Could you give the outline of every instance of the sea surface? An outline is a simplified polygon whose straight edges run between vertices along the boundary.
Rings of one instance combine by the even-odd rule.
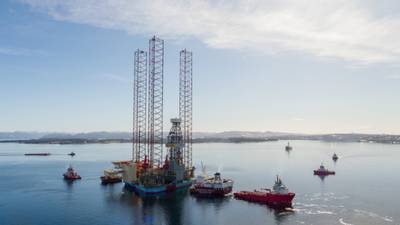
[[[288,154],[284,149],[286,142],[274,142],[229,144],[223,143],[212,143],[194,144],[193,149],[193,157],[196,168],[200,168],[200,162],[204,163],[209,174],[220,171],[223,177],[234,179],[234,191],[271,187],[278,173],[290,190],[296,193],[292,210],[276,210],[263,205],[237,200],[229,196],[223,199],[198,199],[186,193],[171,194],[159,199],[144,200],[124,188],[123,184],[104,186],[100,184],[99,178],[102,174],[103,169],[112,167],[111,161],[131,159],[131,144],[45,145],[16,144],[10,143],[0,145],[0,225],[84,225],[114,225],[157,224],[168,225],[191,224],[195,225],[214,224],[244,225],[257,224],[277,224],[281,225],[298,224],[329,225],[343,224],[378,225],[400,225],[400,145],[365,143],[333,143],[313,141],[292,141],[293,150]],[[65,182],[61,177],[70,163],[74,166],[83,179],[72,183]],[[312,173],[322,162],[329,169],[336,170],[336,175],[321,179]],[[52,156],[23,156],[28,152],[50,152]],[[340,159],[335,164],[330,158],[335,151]],[[75,158],[66,155],[72,151],[76,153]]]

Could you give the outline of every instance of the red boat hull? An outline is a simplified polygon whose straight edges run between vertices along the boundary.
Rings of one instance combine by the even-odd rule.
[[[263,192],[252,192],[243,191],[234,193],[235,198],[251,202],[256,202],[274,206],[290,207],[292,205],[292,201],[295,196],[295,193],[290,192],[287,194],[279,194]]]
[[[314,170],[314,175],[323,176],[331,175],[335,175],[335,172],[333,171],[322,171]]]
[[[78,176],[71,176],[63,175],[65,180],[76,180],[81,179],[81,176],[77,175]]]
[[[232,192],[232,187],[228,187],[219,189],[202,187],[196,187],[196,186],[190,189],[190,193],[201,197],[223,197],[228,194]]]

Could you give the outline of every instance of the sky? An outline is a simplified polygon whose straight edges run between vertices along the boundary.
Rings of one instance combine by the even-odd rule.
[[[147,49],[148,39],[155,34],[165,40],[164,97],[164,127],[169,127],[169,118],[178,116],[178,96],[179,50],[186,48],[193,51],[194,102],[193,131],[217,132],[222,131],[273,131],[307,133],[335,133],[354,132],[400,134],[400,2],[393,0],[374,1],[370,0],[231,0],[196,0],[192,1],[172,0],[139,1],[131,0],[2,0],[0,7],[0,131],[54,131],[61,132],[128,131],[132,130],[132,109],[133,55],[136,48]]]

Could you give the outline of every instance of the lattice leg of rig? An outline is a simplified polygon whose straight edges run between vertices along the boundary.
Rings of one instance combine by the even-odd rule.
[[[160,165],[163,160],[163,89],[164,45],[164,41],[154,36],[154,37],[149,40],[149,70],[148,111],[148,143],[150,158],[150,162],[151,166],[156,165]]]
[[[183,128],[184,150],[183,154],[184,158],[184,163],[187,169],[192,169],[192,104],[192,85],[193,81],[192,76],[192,52],[185,50],[180,51],[180,78],[179,111],[179,115],[182,121]]]
[[[144,51],[138,49],[135,53],[134,60],[134,83],[133,92],[134,92],[133,111],[133,161],[143,161],[146,154],[146,145],[147,147],[146,138],[146,110],[147,104],[146,106],[147,97],[146,99],[147,91],[147,53]]]

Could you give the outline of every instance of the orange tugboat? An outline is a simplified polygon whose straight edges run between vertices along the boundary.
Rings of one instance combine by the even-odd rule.
[[[221,178],[221,174],[218,172],[214,174],[214,177],[210,178],[204,177],[203,179],[199,179],[199,176],[197,179],[194,185],[190,190],[190,193],[200,197],[223,197],[228,194],[232,192],[233,182],[232,180],[228,179],[223,179]]]
[[[335,171],[331,171],[325,168],[321,162],[320,168],[316,170],[314,170],[314,175],[323,176],[331,175],[335,175]]]
[[[81,179],[81,176],[78,175],[72,167],[71,165],[70,165],[67,170],[67,172],[63,174],[65,180],[74,180]]]
[[[289,191],[287,187],[282,183],[281,179],[278,176],[272,189],[263,189],[260,191],[254,190],[256,191],[242,191],[234,193],[235,198],[251,202],[255,202],[262,203],[272,206],[279,207],[291,207],[293,198],[295,197],[295,193]]]

